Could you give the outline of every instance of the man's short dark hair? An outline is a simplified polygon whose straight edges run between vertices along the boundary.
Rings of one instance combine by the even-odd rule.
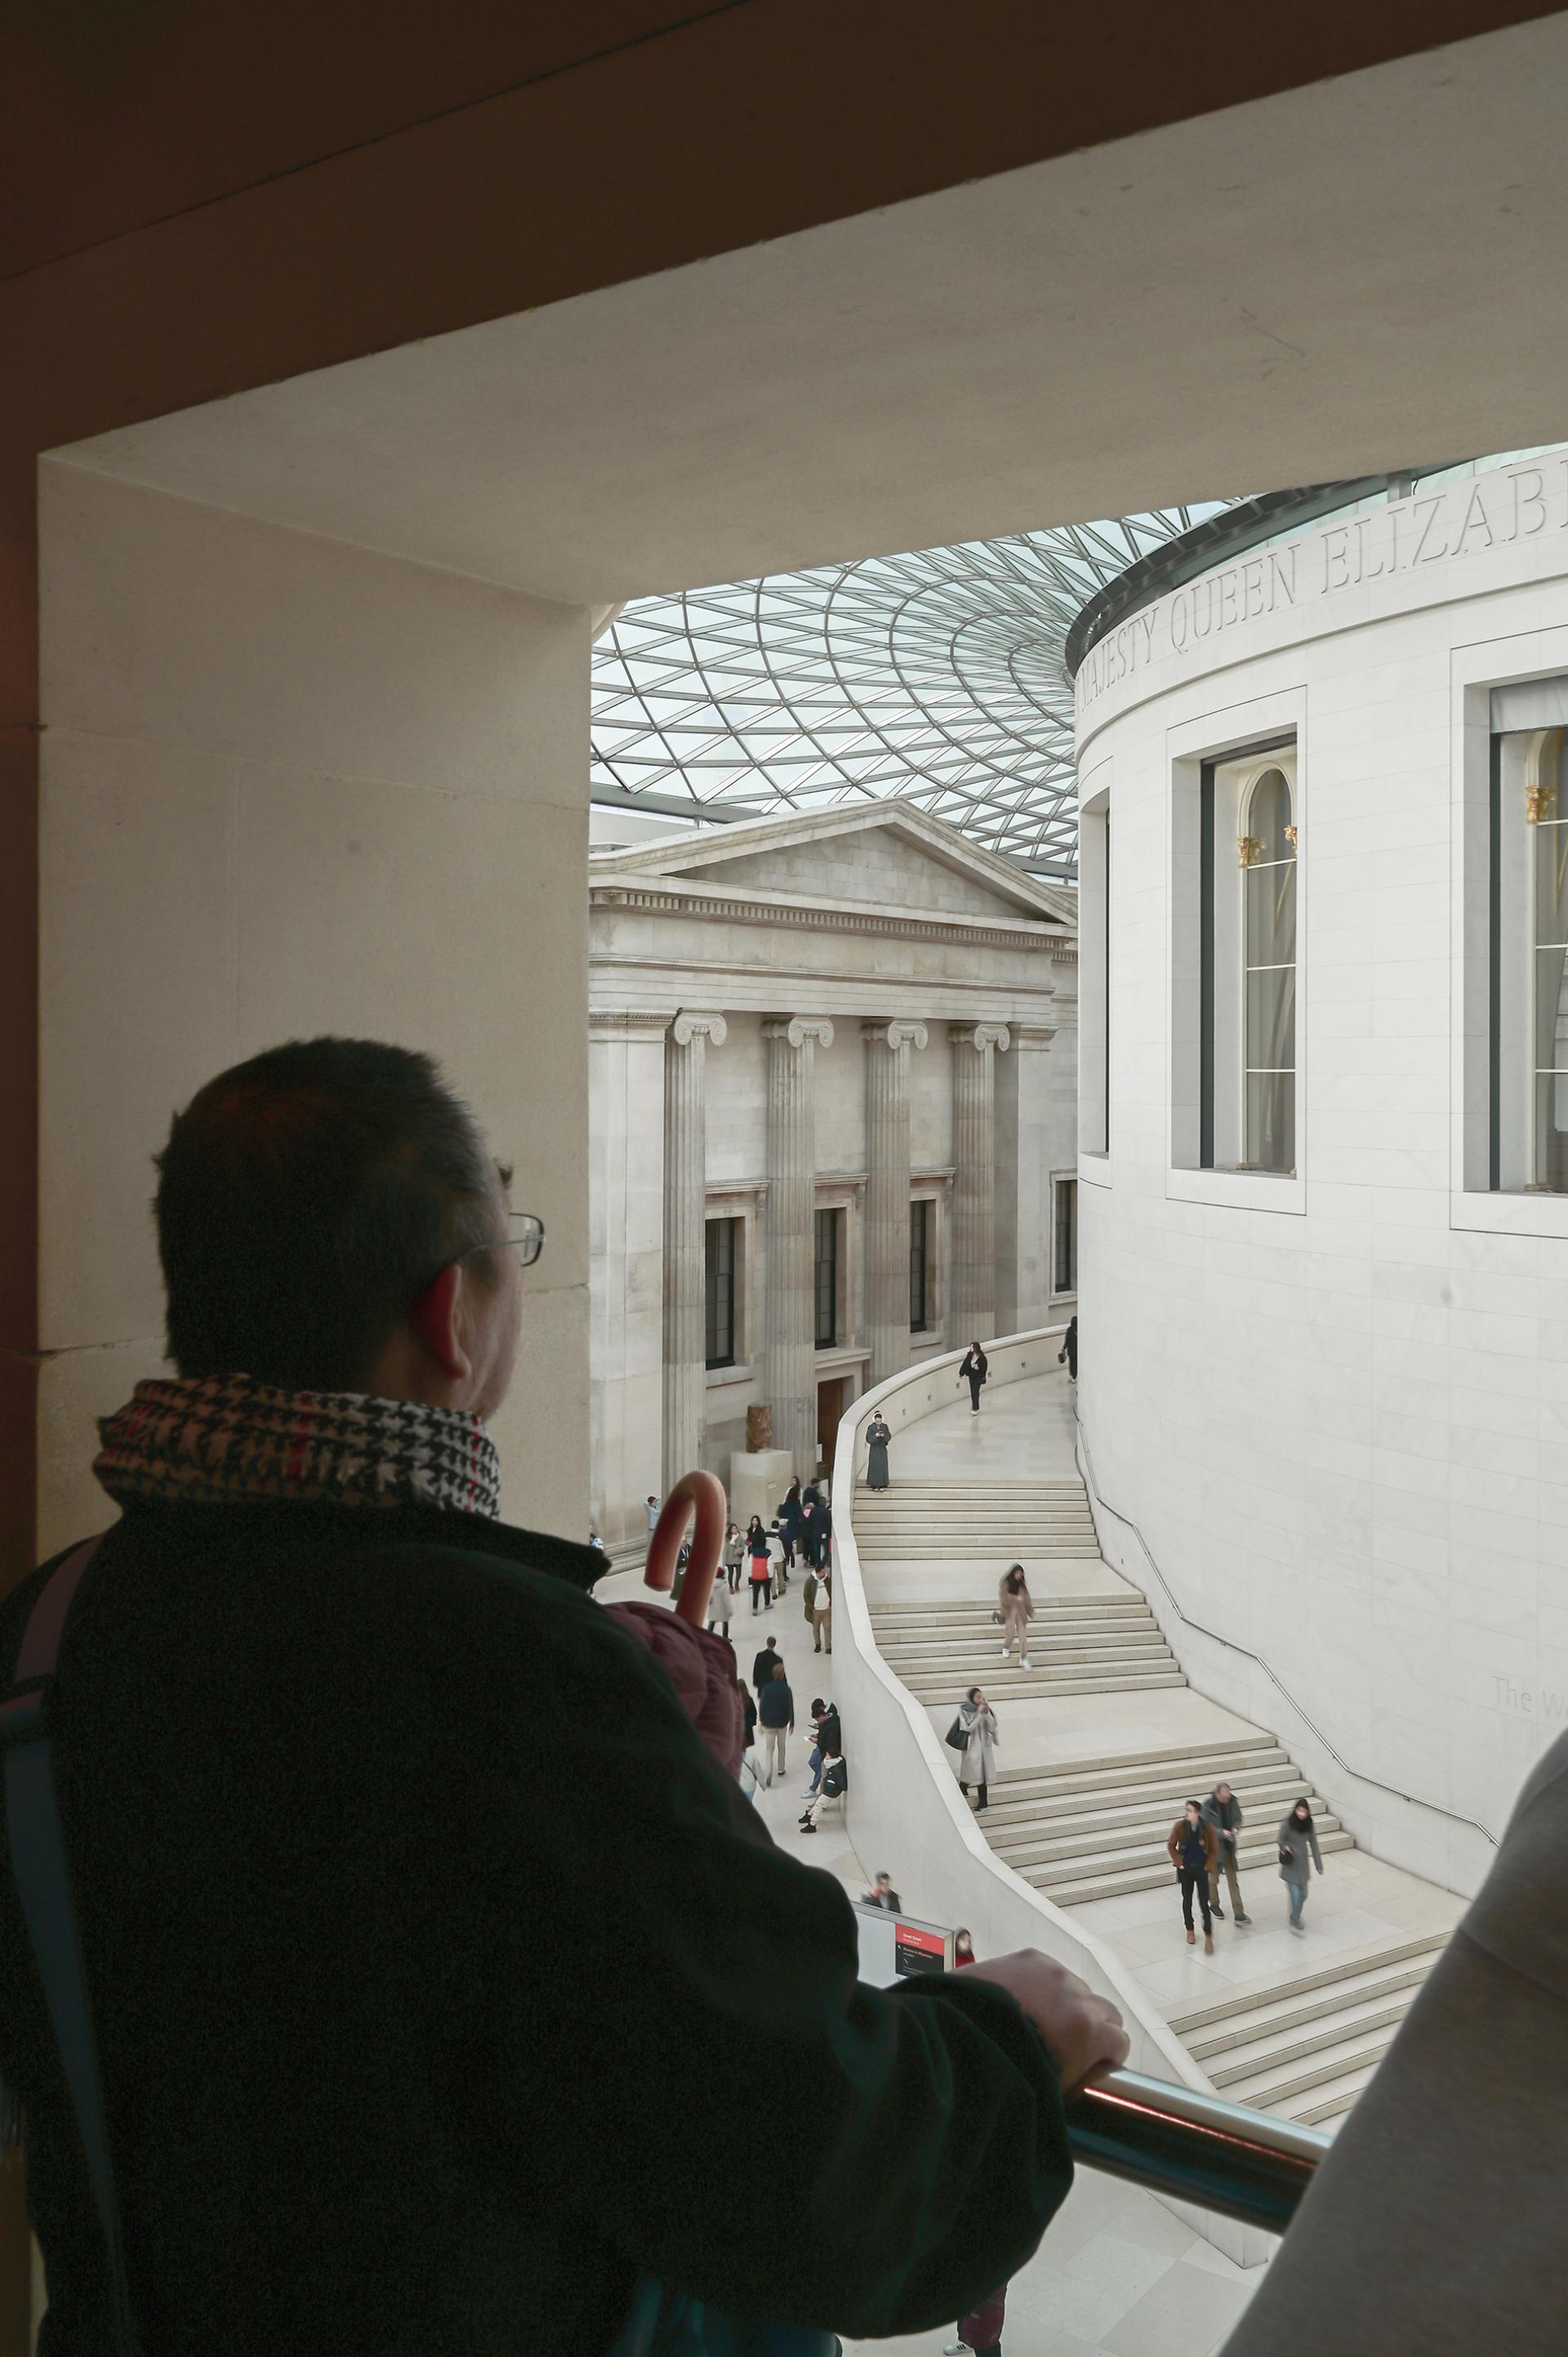
[[[155,1209],[166,1296],[167,1351],[183,1376],[242,1373],[285,1389],[363,1391],[379,1352],[419,1294],[454,1256],[496,1234],[498,1175],[472,1114],[443,1082],[430,1056],[385,1043],[325,1037],[271,1049],[209,1082],[174,1122],[158,1167]]]

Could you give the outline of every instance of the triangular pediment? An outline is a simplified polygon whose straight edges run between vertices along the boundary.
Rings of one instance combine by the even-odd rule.
[[[719,891],[897,908],[903,913],[1045,922],[1069,931],[1077,930],[1074,895],[975,846],[963,834],[913,804],[892,799],[876,804],[745,822],[666,841],[592,854],[591,873],[690,881]]]

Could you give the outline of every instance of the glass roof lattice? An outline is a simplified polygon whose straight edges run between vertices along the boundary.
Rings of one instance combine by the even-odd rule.
[[[983,846],[1064,880],[1076,873],[1073,697],[1062,654],[1068,630],[1088,599],[1137,560],[1231,503],[1214,501],[633,601],[593,649],[591,786],[595,799],[700,820],[774,816],[900,795],[957,826]]]

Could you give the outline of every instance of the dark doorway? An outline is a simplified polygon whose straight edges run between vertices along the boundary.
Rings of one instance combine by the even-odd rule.
[[[833,1474],[838,1426],[847,1405],[848,1379],[841,1377],[819,1382],[817,1430],[818,1448],[821,1469],[830,1477]]]

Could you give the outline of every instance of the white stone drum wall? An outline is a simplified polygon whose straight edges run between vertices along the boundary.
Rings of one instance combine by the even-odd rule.
[[[1500,1834],[1519,1782],[1568,1712],[1568,1204],[1466,1199],[1458,1189],[1465,903],[1487,888],[1473,859],[1467,882],[1455,814],[1466,753],[1463,681],[1568,668],[1568,478],[1557,457],[1543,463],[1540,529],[1515,533],[1511,473],[1484,478],[1479,524],[1466,479],[1437,507],[1314,531],[1297,544],[1297,601],[1262,610],[1265,571],[1237,578],[1201,641],[1170,598],[1133,622],[1095,678],[1080,678],[1080,764],[1087,790],[1112,791],[1111,1155],[1080,1165],[1080,1408],[1101,1497],[1106,1554],[1148,1586],[1133,1523],[1187,1617],[1165,1623],[1193,1682],[1219,1700],[1290,1727],[1261,1661],[1308,1717],[1302,1753],[1366,1847],[1462,1891],[1475,1888],[1492,1853],[1469,1819]],[[1294,713],[1302,731],[1301,1184],[1173,1172],[1166,1153],[1171,1079],[1170,821],[1173,758],[1255,737]],[[1511,1220],[1537,1232],[1493,1232],[1465,1222]],[[1086,1008],[1100,982],[1086,958],[1079,988]],[[1412,560],[1422,527],[1441,555]]]

